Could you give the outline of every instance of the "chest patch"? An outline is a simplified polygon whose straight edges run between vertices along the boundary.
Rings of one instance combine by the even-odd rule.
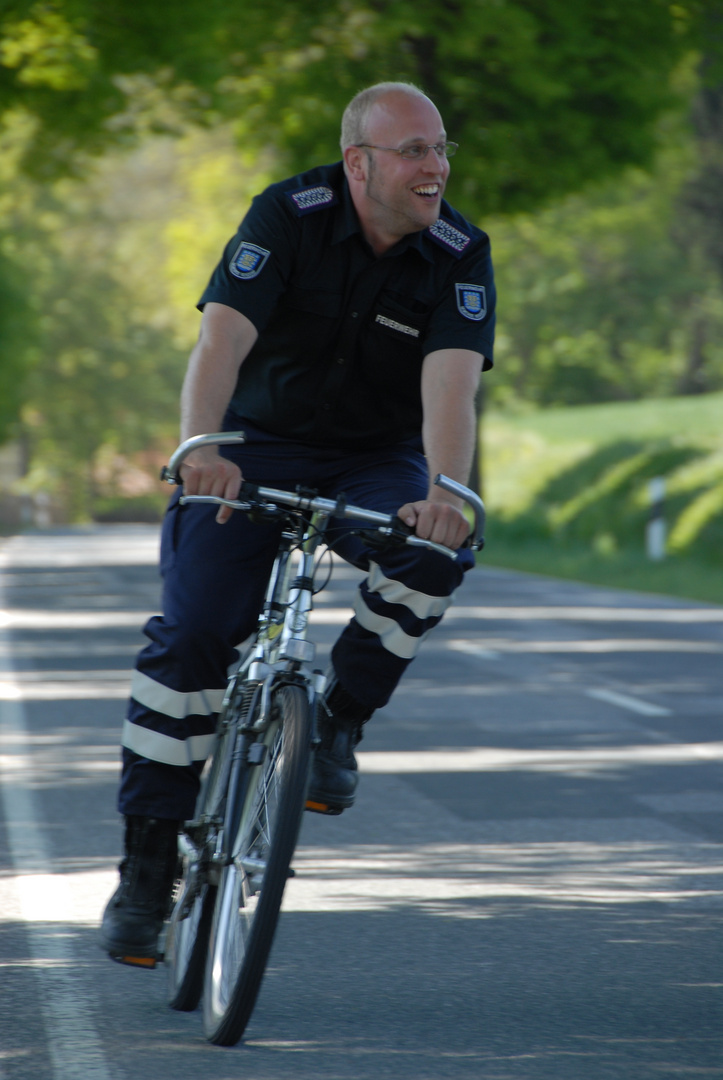
[[[487,315],[486,291],[484,286],[458,283],[455,285],[457,300],[457,306],[460,313],[465,317],[474,321],[480,321]]]
[[[333,189],[325,185],[317,185],[286,192],[287,196],[294,204],[298,217],[329,206],[335,205],[338,201],[336,194]]]
[[[231,273],[239,279],[248,280],[258,276],[270,255],[270,251],[243,240],[232,259],[229,268]]]
[[[418,338],[420,335],[420,329],[404,324],[381,314],[377,314],[375,320],[376,323],[412,337]]]
[[[472,240],[470,236],[444,218],[440,218],[428,228],[427,233],[435,242],[458,258],[462,255]]]

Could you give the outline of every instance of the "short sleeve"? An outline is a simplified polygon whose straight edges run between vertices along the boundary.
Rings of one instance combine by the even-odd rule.
[[[452,260],[439,289],[439,298],[432,312],[424,339],[424,355],[438,350],[452,348],[468,349],[482,354],[485,358],[484,369],[492,368],[494,341],[496,294],[489,239],[481,232],[473,250],[458,260]]]
[[[206,303],[213,302],[224,304],[244,314],[260,333],[264,330],[279,298],[285,290],[292,270],[298,237],[294,221],[275,194],[266,191],[254,199],[235,236],[230,240],[197,305],[201,311]]]

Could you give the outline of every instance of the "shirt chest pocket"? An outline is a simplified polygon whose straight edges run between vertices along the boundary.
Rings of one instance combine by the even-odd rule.
[[[410,346],[421,358],[423,342],[430,317],[429,306],[415,300],[403,301],[386,295],[378,298],[371,312],[370,330],[374,339],[383,346],[393,344],[397,347],[401,345]]]

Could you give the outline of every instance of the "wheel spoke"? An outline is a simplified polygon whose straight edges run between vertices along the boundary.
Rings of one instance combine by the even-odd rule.
[[[310,721],[307,695],[300,687],[284,686],[274,694],[274,719],[264,738],[268,751],[261,758],[262,764],[249,763],[249,782],[230,861],[222,868],[206,970],[204,1001],[204,1026],[211,1041],[225,1045],[236,1043],[246,1027],[260,986],[273,937],[303,809],[310,748]]]

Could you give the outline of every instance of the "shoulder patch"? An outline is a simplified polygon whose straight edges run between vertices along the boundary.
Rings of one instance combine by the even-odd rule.
[[[487,313],[486,290],[484,286],[470,284],[458,283],[455,285],[457,300],[457,306],[460,313],[465,317],[474,321],[481,321]]]
[[[446,219],[441,217],[426,230],[432,240],[459,259],[473,239],[470,236]]]
[[[239,246],[229,265],[230,272],[239,279],[248,280],[258,276],[270,255],[270,251],[244,240]]]
[[[291,200],[295,207],[298,217],[336,204],[338,200],[337,196],[333,189],[325,185],[316,185],[286,192],[287,197]]]

